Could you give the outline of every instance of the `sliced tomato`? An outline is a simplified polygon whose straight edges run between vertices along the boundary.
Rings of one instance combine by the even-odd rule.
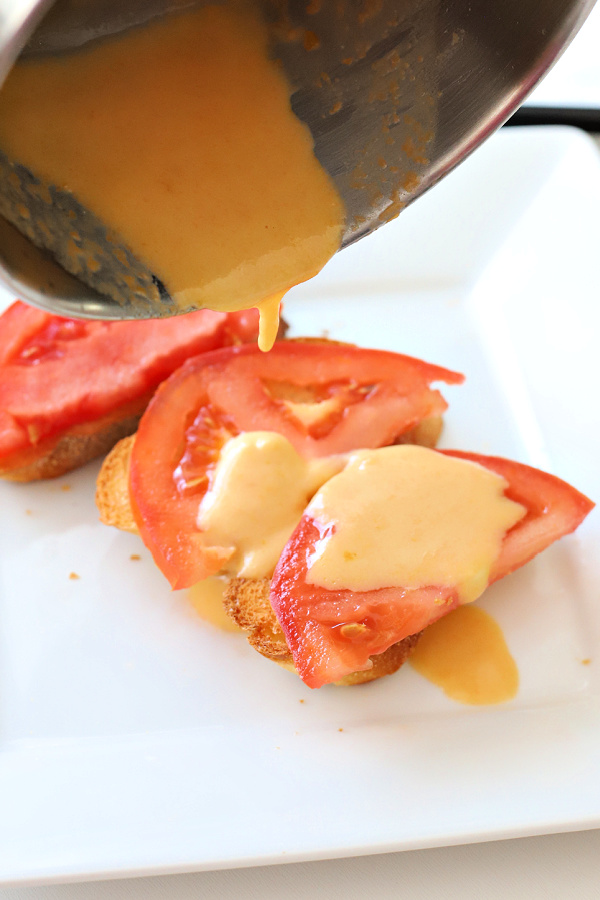
[[[406,356],[345,345],[322,343],[280,342],[267,355],[250,345],[221,350],[189,361],[159,388],[142,419],[131,456],[130,493],[138,528],[155,561],[175,589],[189,586],[219,570],[229,553],[222,548],[205,548],[196,524],[199,506],[224,441],[242,432],[259,430],[278,432],[288,439],[300,454],[309,457],[332,455],[361,447],[374,448],[388,444],[426,418],[441,414],[447,405],[437,390],[430,389],[431,382],[462,383],[463,375]],[[300,414],[307,404],[311,414],[308,424]]]
[[[95,420],[125,406],[140,401],[140,412],[152,391],[190,356],[226,345],[257,338],[259,317],[256,312],[224,314],[205,310],[170,319],[109,322],[76,320],[51,315],[17,301],[0,316],[0,459],[19,452],[72,426]]]
[[[369,657],[383,652],[394,643],[420,631],[456,607],[459,601],[456,591],[451,588],[431,585],[415,590],[393,587],[359,593],[346,590],[331,591],[306,582],[311,559],[320,541],[326,538],[334,524],[326,528],[306,514],[283,551],[273,577],[271,587],[271,603],[286,637],[298,672],[311,688],[336,681],[352,672],[370,668]],[[502,476],[508,483],[505,495],[526,507],[527,513],[504,537],[500,554],[491,571],[489,584],[519,567],[559,538],[575,530],[594,506],[590,500],[562,480],[528,466],[500,458],[457,451],[436,451],[480,464]]]

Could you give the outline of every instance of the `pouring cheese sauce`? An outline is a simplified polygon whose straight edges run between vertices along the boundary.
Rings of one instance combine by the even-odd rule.
[[[278,64],[269,58],[267,30],[249,3],[238,2],[170,15],[141,27],[62,55],[22,61],[14,67],[0,93],[0,147],[48,183],[71,192],[109,228],[114,231],[163,284],[181,310],[196,306],[228,311],[257,305],[261,311],[261,347],[267,350],[275,338],[280,298],[290,287],[315,275],[340,246],[344,215],[342,203],[329,177],[314,157],[311,133],[293,114],[290,104],[290,89]]]

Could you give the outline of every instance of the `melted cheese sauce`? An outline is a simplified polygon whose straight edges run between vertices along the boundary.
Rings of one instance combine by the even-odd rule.
[[[270,432],[247,432],[239,435],[226,443],[221,453],[210,489],[203,498],[198,515],[198,526],[207,545],[232,548],[233,553],[224,570],[225,574],[253,578],[270,577],[285,545],[298,523],[309,500],[322,484],[340,470],[346,461],[344,457],[304,460],[284,436]]]
[[[319,542],[309,566],[307,581],[330,590],[347,589],[359,592],[394,586],[414,589],[427,586],[456,588],[461,604],[475,600],[488,585],[490,568],[498,555],[504,534],[525,514],[524,508],[504,496],[506,481],[478,464],[446,456],[418,446],[403,445],[353,453],[344,471],[323,486],[310,503],[306,512],[325,527],[334,526],[328,537]]]
[[[344,209],[331,180],[315,159],[310,131],[292,114],[289,88],[277,63],[268,57],[268,33],[249,4],[235,2],[169,16],[73,53],[16,63],[0,93],[0,147],[47,182],[70,191],[128,244],[135,255],[159,278],[182,310],[192,306],[228,310],[257,306],[261,309],[261,346],[267,350],[276,336],[279,299],[290,287],[315,275],[340,246]]]
[[[410,664],[424,677],[442,689],[447,696],[461,703],[482,705],[506,702],[516,696],[519,685],[519,676],[516,664],[509,650],[500,627],[488,613],[477,607],[470,606],[458,608],[426,629],[410,659]]]
[[[228,632],[241,632],[241,630],[226,613],[223,604],[223,594],[225,587],[225,580],[218,577],[211,577],[195,584],[189,591],[189,599],[195,610],[202,619],[218,629]]]

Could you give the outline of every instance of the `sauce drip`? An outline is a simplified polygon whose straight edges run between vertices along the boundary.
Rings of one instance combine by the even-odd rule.
[[[258,307],[259,313],[259,328],[258,345],[259,349],[266,352],[272,347],[276,339],[279,326],[279,311],[285,292],[267,298],[260,303]]]
[[[218,629],[228,632],[241,632],[241,630],[226,613],[223,606],[223,594],[225,587],[225,580],[215,576],[206,579],[192,586],[189,591],[189,599],[195,610],[202,619]]]
[[[492,617],[482,609],[474,606],[461,606],[426,629],[410,659],[411,665],[424,677],[442,689],[447,696],[461,703],[475,705],[498,704],[514,698],[518,690],[519,678],[517,666],[507,646],[501,629]]]
[[[28,167],[39,178],[73,194],[122,240],[162,283],[181,310],[196,307],[229,310],[258,306],[261,311],[261,347],[268,350],[277,333],[278,298],[294,285],[315,275],[340,246],[344,215],[343,205],[329,177],[314,157],[311,133],[292,113],[289,87],[279,65],[269,57],[268,31],[251,3],[231,2],[168,16],[69,53],[17,62],[0,93],[0,147],[11,158]]]

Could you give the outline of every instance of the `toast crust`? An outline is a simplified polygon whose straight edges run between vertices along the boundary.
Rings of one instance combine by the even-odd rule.
[[[138,532],[131,505],[129,491],[129,465],[131,453],[136,434],[132,434],[120,440],[112,449],[104,461],[97,479],[96,490],[96,504],[100,513],[100,519],[103,524],[110,525],[122,530],[134,533]]]
[[[262,655],[291,671],[295,671],[291,654],[270,602],[270,578],[257,579],[235,578],[229,580],[224,593],[223,602],[225,610],[230,617],[244,632],[250,644]],[[117,443],[105,460],[97,481],[96,501],[102,523],[137,534],[137,528],[132,512],[128,489],[129,461],[135,435],[131,435]],[[420,633],[404,639],[381,654],[371,657],[372,668],[366,671],[349,674],[337,684],[346,686],[366,683],[396,672],[410,656],[419,640]]]
[[[123,406],[109,414],[94,421],[78,424],[55,436],[41,441],[33,446],[0,460],[0,478],[22,483],[59,477],[109,452],[117,442],[135,432],[142,414],[151,399],[153,392],[149,392],[141,398]],[[442,428],[442,417],[430,417],[398,437],[396,443],[416,443],[432,448],[437,444]],[[294,338],[293,342],[315,344],[336,344],[344,347],[343,342],[333,341],[327,338]],[[300,402],[314,398],[295,394],[291,384],[287,389],[287,399]],[[283,339],[287,330],[287,323],[281,317],[277,340]]]
[[[77,425],[56,436],[41,441],[33,447],[10,456],[0,461],[0,478],[16,482],[28,482],[59,477],[107,453],[120,440],[135,433],[142,414],[149,400],[149,396],[145,397],[95,421]]]
[[[225,610],[236,624],[244,631],[249,642],[260,654],[295,672],[291,654],[270,602],[270,579],[257,579],[235,578],[229,581],[224,593],[223,601]],[[421,634],[414,634],[393,645],[383,653],[371,657],[372,669],[351,673],[335,684],[347,686],[366,683],[396,672],[407,660],[417,645]]]
[[[270,579],[233,578],[229,581],[224,594],[224,608],[232,620],[244,631],[249,642],[260,654],[295,673],[291,654],[270,602]],[[102,523],[137,534],[137,528],[131,507],[129,492],[129,459],[136,435],[130,435],[116,444],[105,460],[97,480],[96,500]],[[420,634],[415,634],[395,644],[383,653],[371,657],[372,667],[367,671],[351,673],[336,684],[355,685],[372,681],[395,672],[402,666],[416,647]],[[396,443],[412,443],[431,448],[435,447],[442,431],[443,421],[440,415],[422,421],[413,428],[397,437]],[[290,394],[285,397],[301,402],[307,398]]]
[[[84,465],[97,457],[106,455],[119,440],[136,432],[142,414],[156,391],[157,385],[153,389],[97,419],[77,424],[51,437],[43,439],[27,448],[0,459],[0,478],[20,483],[56,478]],[[280,318],[277,340],[283,339],[288,326],[284,319]],[[242,343],[234,331],[228,332],[226,324],[225,329],[230,343]]]

